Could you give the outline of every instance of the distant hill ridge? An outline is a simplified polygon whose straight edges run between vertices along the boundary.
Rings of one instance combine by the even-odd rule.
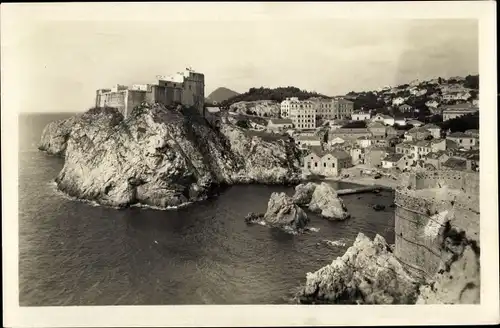
[[[205,102],[211,104],[217,104],[227,100],[235,96],[239,95],[239,93],[225,87],[220,87],[215,90],[206,98]]]

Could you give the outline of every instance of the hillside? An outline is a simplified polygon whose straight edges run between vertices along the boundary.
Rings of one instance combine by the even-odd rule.
[[[425,81],[420,81],[416,80],[409,83],[393,87],[385,87],[377,90],[357,92],[351,91],[345,97],[354,102],[354,109],[374,110],[377,112],[399,116],[403,114],[400,107],[405,104],[411,106],[404,114],[406,116],[421,117],[433,114],[439,114],[443,105],[448,105],[468,102],[478,106],[479,80],[479,75],[469,75],[465,77],[455,77],[446,79],[441,77]]]
[[[206,103],[213,104],[218,104],[229,99],[238,95],[239,95],[239,93],[224,87],[219,87],[211,93],[210,94],[205,100]]]
[[[284,101],[283,100],[288,97],[297,97],[302,100],[307,99],[312,97],[329,98],[328,96],[322,95],[315,92],[311,92],[294,87],[289,87],[267,88],[262,87],[258,88],[251,88],[246,92],[233,97],[222,103],[222,106],[227,107],[235,103],[245,101],[247,102],[263,100],[268,100],[278,102]]]

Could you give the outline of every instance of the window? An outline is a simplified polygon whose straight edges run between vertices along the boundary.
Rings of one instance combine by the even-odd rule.
[[[311,168],[311,164],[309,161],[307,164],[307,168],[310,169]]]
[[[325,163],[323,163],[325,168],[326,168],[327,164]]]
[[[316,168],[318,165],[318,163],[317,162],[314,163],[315,165]]]

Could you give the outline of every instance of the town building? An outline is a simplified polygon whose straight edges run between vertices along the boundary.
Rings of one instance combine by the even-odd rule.
[[[469,103],[464,103],[466,104],[460,104],[445,106],[445,107],[442,113],[443,117],[443,121],[445,121],[459,117],[469,114],[473,114],[477,112],[478,112],[478,108]]]
[[[458,149],[459,148],[458,144],[454,141],[447,139],[441,139],[439,140],[432,140],[431,143],[432,152],[447,151],[454,149]]]
[[[378,114],[371,118],[372,123],[373,122],[380,122],[384,124],[385,125],[393,126],[395,122],[394,118],[388,115],[380,114]]]
[[[407,122],[406,118],[395,118],[394,121],[394,125],[402,126],[406,126]]]
[[[361,121],[370,120],[371,116],[372,115],[368,112],[358,111],[360,112],[355,112],[351,115],[351,119],[354,121]]]
[[[289,113],[289,117],[293,122],[296,129],[316,129],[316,106],[314,102],[305,100],[307,101],[300,101],[297,103],[291,103]]]
[[[380,167],[382,163],[382,159],[390,152],[387,148],[378,146],[371,146],[365,149],[365,153],[364,164],[365,164],[373,168],[378,167]]]
[[[461,100],[465,101],[469,99],[471,96],[470,92],[466,91],[450,91],[448,92],[447,92],[442,95],[442,99],[445,100],[449,101],[452,100]]]
[[[343,168],[347,168],[351,166],[351,157],[347,152],[339,150],[324,151],[314,150],[307,154],[304,158],[303,165],[303,169],[308,171],[314,174],[319,174],[329,176],[336,176],[340,174]]]
[[[451,133],[451,134],[447,136],[446,135],[446,139],[453,141],[460,147],[464,148],[465,149],[471,149],[475,147],[476,147],[477,142],[476,144],[477,139],[474,137],[464,133],[460,132]]]
[[[280,113],[282,118],[287,118],[290,116],[290,112],[292,105],[292,104],[297,105],[300,103],[299,99],[296,97],[289,97],[291,98],[287,98],[281,102],[280,107]]]
[[[369,137],[363,136],[356,140],[357,145],[362,148],[366,148],[372,145],[372,141]]]
[[[406,141],[415,141],[424,140],[431,136],[431,132],[426,129],[427,128],[421,127],[414,127],[404,133],[406,134],[404,136]]]
[[[386,134],[388,139],[393,138],[398,136],[398,132],[394,127],[390,126],[389,126],[387,127],[386,128]]]
[[[346,140],[340,137],[336,137],[332,139],[328,139],[328,145],[332,147],[336,145],[340,145],[345,143],[346,141]]]
[[[396,168],[398,163],[404,156],[403,154],[397,153],[388,153],[382,160],[382,168],[389,169]]]
[[[273,118],[269,120],[267,127],[272,130],[279,131],[286,129],[292,128],[293,127],[293,123],[291,119]]]
[[[368,129],[372,135],[373,139],[384,139],[386,136],[386,127],[383,123],[379,122],[370,122],[367,127]]]
[[[366,128],[339,128],[334,130],[330,130],[329,133],[328,140],[333,140],[333,139],[338,137],[343,139],[346,141],[353,141],[358,139],[362,137],[371,137],[372,135],[368,129]]]
[[[407,123],[408,125],[412,125],[414,127],[420,127],[425,124],[424,123],[420,121],[412,119],[410,120],[408,120]]]
[[[349,150],[351,158],[351,163],[352,165],[356,165],[364,163],[364,150],[358,147],[353,147],[350,149]]]
[[[411,112],[412,108],[413,107],[407,104],[402,104],[404,105],[399,106],[399,111],[403,113]]]
[[[448,160],[449,156],[446,151],[440,150],[436,152],[434,152],[434,151],[428,154],[425,159],[425,162],[427,166],[432,166],[432,168],[436,170],[440,170],[443,163],[447,160]]]
[[[321,140],[319,136],[299,135],[294,138],[294,139],[299,148],[316,147],[321,146]]]
[[[115,108],[122,113],[124,117],[128,117],[134,108],[144,103],[154,104],[159,103],[167,106],[169,105],[180,104],[190,107],[194,107],[203,115],[205,115],[204,106],[205,97],[204,94],[204,74],[195,72],[190,68],[186,68],[184,72],[180,72],[172,76],[157,76],[157,80],[156,84],[134,85],[131,87],[117,84],[112,89],[100,89],[96,91],[95,107],[110,107]]]
[[[440,139],[441,137],[441,128],[434,124],[430,123],[423,126],[423,127],[429,131],[434,139]]]
[[[479,130],[475,129],[469,129],[471,130],[467,130],[464,132],[465,134],[476,138],[479,139]]]

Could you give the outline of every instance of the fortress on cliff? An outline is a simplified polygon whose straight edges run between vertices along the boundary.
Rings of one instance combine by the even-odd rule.
[[[127,118],[136,106],[146,103],[152,104],[157,103],[168,105],[181,104],[185,106],[195,107],[204,117],[204,101],[205,97],[204,92],[204,74],[195,72],[190,68],[186,68],[184,72],[180,72],[171,76],[157,76],[157,83],[153,84],[134,85],[130,87],[118,84],[110,89],[98,89],[96,92],[95,106],[99,108],[106,107],[112,107],[118,109]]]
[[[479,198],[480,194],[479,173],[472,173],[450,170],[407,174],[403,176],[401,185],[395,192],[395,248],[394,253],[400,262],[417,277],[428,278],[436,273],[443,256],[443,249],[451,247],[446,244],[448,238],[463,234],[462,243],[466,240],[479,250],[479,229],[480,217]]]

